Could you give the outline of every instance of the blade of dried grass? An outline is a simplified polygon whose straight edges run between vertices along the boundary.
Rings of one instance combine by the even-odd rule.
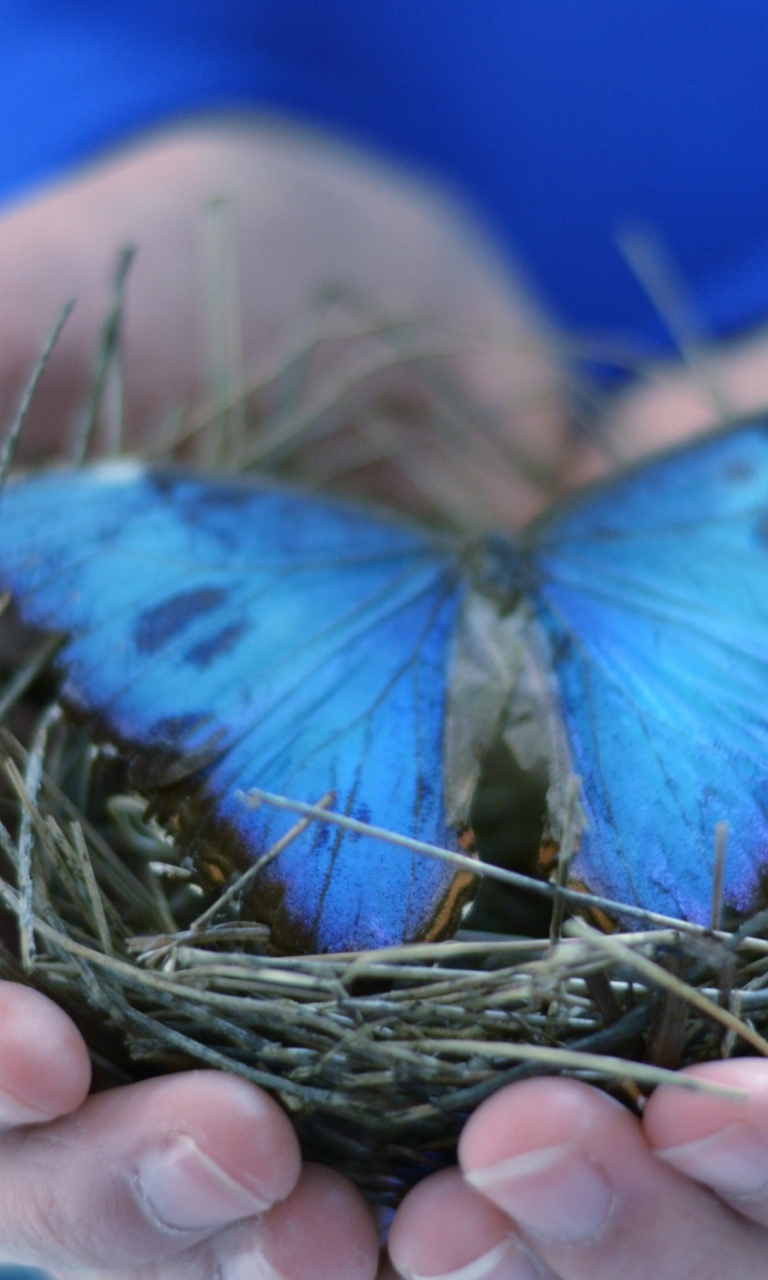
[[[24,776],[20,775],[12,761],[6,761],[6,773],[22,801],[22,807],[17,844],[18,857],[17,868],[22,905],[19,921],[21,955],[23,968],[29,973],[34,964],[36,948],[34,933],[32,926],[33,908],[33,871],[32,862],[35,803],[42,782],[44,754],[49,730],[59,717],[60,712],[54,703],[43,715],[33,737]]]
[[[436,858],[479,877],[483,877],[552,899],[559,891],[573,909],[596,908],[613,916],[628,917],[698,935],[710,932],[701,926],[650,911],[629,903],[620,903],[614,900],[576,890],[564,889],[558,890],[552,885],[488,863],[479,862],[466,855],[426,842],[416,840],[386,828],[363,822],[339,813],[325,811],[309,804],[256,787],[251,787],[248,792],[238,793],[243,802],[255,807],[263,803],[274,808],[304,815],[354,833],[404,848],[425,856]]]
[[[5,717],[54,656],[61,643],[61,636],[55,634],[42,637],[33,647],[31,655],[16,671],[0,695],[0,721]]]
[[[120,252],[114,272],[111,305],[102,325],[90,396],[81,426],[71,452],[71,461],[76,466],[82,466],[94,440],[111,378],[114,389],[114,409],[108,433],[107,450],[117,453],[124,447],[124,392],[122,362],[122,336],[126,281],[136,253],[135,246],[126,246]]]
[[[191,932],[196,931],[209,921],[218,911],[231,902],[248,887],[261,872],[267,866],[297,839],[311,824],[313,818],[305,818],[300,821],[270,847],[248,870],[243,873],[217,898],[215,902],[193,921],[190,927]],[[336,793],[330,792],[317,801],[317,808],[324,809],[332,803]]]
[[[564,1048],[525,1044],[503,1045],[494,1042],[435,1040],[425,1040],[419,1042],[422,1052],[453,1053],[464,1056],[469,1052],[491,1058],[540,1063],[576,1072],[599,1075],[620,1080],[624,1078],[633,1079],[650,1088],[662,1084],[672,1084],[681,1089],[696,1091],[743,1102],[748,1096],[746,1091],[684,1075],[677,1072],[608,1055],[580,1052]]]
[[[768,1041],[748,1025],[708,997],[701,991],[671,974],[660,965],[608,935],[599,934],[581,921],[573,921],[573,929],[581,936],[591,939],[595,946],[613,956],[619,961],[633,968],[650,982],[683,998],[685,1002],[741,1037],[763,1056],[768,1056]]]
[[[65,303],[50,333],[43,346],[28,383],[23,392],[19,408],[0,450],[0,496],[10,470],[29,410],[52,353],[57,344],[62,331],[72,312],[75,302],[73,298]]]
[[[43,802],[51,802],[71,820],[80,822],[87,840],[97,859],[98,876],[105,888],[114,894],[117,901],[131,904],[135,911],[145,913],[148,919],[160,929],[167,927],[167,921],[159,910],[156,898],[118,855],[95,827],[90,823],[56,781],[44,771],[42,779]],[[26,769],[29,753],[5,727],[0,725],[0,749],[22,769]]]
[[[70,847],[74,852],[87,892],[93,921],[95,925],[98,938],[106,955],[114,955],[114,947],[108,923],[101,892],[97,882],[81,825],[78,821],[70,824],[71,841]]]

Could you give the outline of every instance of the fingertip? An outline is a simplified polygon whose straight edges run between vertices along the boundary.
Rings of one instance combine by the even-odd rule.
[[[259,1199],[271,1205],[288,1197],[294,1191],[301,1169],[301,1152],[294,1128],[279,1104],[261,1088],[231,1074],[207,1070],[194,1070],[136,1084],[123,1089],[119,1100],[106,1094],[91,1100],[90,1106],[96,1115],[101,1108],[114,1125],[119,1117],[126,1126],[133,1120],[133,1131],[139,1144],[145,1144],[149,1134],[185,1133],[228,1175],[247,1188]]]
[[[271,1210],[258,1226],[258,1245],[276,1274],[284,1280],[302,1280],[311,1275],[313,1280],[374,1280],[378,1270],[379,1248],[374,1219],[360,1192],[343,1176],[328,1168],[310,1163],[304,1165],[298,1183],[289,1197]]]
[[[648,1100],[643,1117],[643,1125],[647,1140],[653,1148],[665,1148],[691,1142],[738,1122],[748,1121],[768,1128],[768,1060],[757,1058],[741,1058],[698,1064],[681,1072],[681,1076],[698,1079],[705,1085],[719,1086],[730,1093],[681,1088],[673,1084],[659,1086]]]
[[[400,1275],[425,1277],[449,1275],[469,1266],[509,1241],[511,1246],[512,1224],[506,1215],[467,1183],[459,1169],[454,1168],[432,1175],[410,1191],[401,1204],[390,1231],[388,1250],[392,1262]]]
[[[79,1107],[87,1095],[91,1080],[91,1065],[86,1045],[74,1023],[56,1003],[33,988],[0,980],[0,1024],[3,1030],[0,1046],[0,1126],[4,1127],[50,1120],[69,1113]]]
[[[505,1087],[483,1102],[468,1120],[461,1135],[458,1150],[459,1162],[466,1175],[522,1151],[534,1150],[567,1140],[575,1141],[608,1116],[623,1125],[629,1114],[608,1095],[582,1082],[565,1078],[534,1078]]]
[[[300,1150],[288,1117],[265,1092],[246,1081],[221,1072],[193,1071],[144,1081],[89,1096],[75,1114],[62,1117],[49,1126],[6,1135],[0,1150],[0,1241],[14,1241],[15,1256],[33,1259],[56,1257],[71,1267],[134,1274],[134,1268],[157,1268],[176,1255],[196,1250],[237,1226],[247,1231],[268,1222],[276,1203],[291,1195],[300,1174]],[[261,1274],[246,1257],[241,1269],[230,1272],[240,1280]],[[179,1273],[197,1277],[198,1270]]]

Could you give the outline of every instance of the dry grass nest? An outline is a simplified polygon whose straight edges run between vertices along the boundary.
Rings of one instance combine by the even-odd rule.
[[[170,840],[144,816],[144,804],[127,788],[125,763],[92,742],[87,726],[72,725],[57,706],[51,640],[22,641],[9,623],[0,659],[0,977],[35,985],[72,1015],[90,1045],[97,1089],[186,1068],[223,1068],[263,1087],[279,1100],[297,1127],[305,1152],[347,1173],[374,1203],[393,1206],[416,1179],[450,1161],[467,1114],[498,1087],[533,1074],[564,1073],[599,1085],[636,1110],[654,1085],[674,1078],[682,1088],[695,1085],[673,1074],[680,1066],[735,1054],[768,1052],[768,946],[765,915],[730,933],[649,917],[648,926],[626,935],[601,928],[577,894],[558,888],[550,936],[531,938],[460,934],[456,940],[353,955],[279,958],[269,954],[266,928],[238,919],[235,896],[207,900]],[[325,415],[298,407],[293,419],[303,425],[311,463],[313,423],[328,437],[328,404],[338,413],[343,379],[332,366]],[[258,383],[259,403],[296,367],[295,354]],[[353,409],[340,425],[367,419],[354,384]],[[98,379],[115,353],[104,347]],[[285,440],[285,407],[277,415]]]
[[[649,929],[620,935],[594,926],[578,893],[558,889],[550,937],[523,938],[460,934],[456,940],[350,955],[279,957],[269,954],[267,927],[238,919],[236,893],[207,900],[169,838],[144,816],[144,801],[125,790],[125,762],[94,746],[86,729],[71,724],[51,699],[50,640],[45,640],[6,680],[0,736],[0,977],[31,984],[55,999],[76,1021],[91,1048],[97,1088],[193,1067],[229,1070],[267,1089],[292,1116],[307,1155],[332,1164],[352,1177],[373,1202],[393,1206],[413,1181],[451,1160],[466,1115],[499,1086],[533,1074],[564,1073],[601,1085],[636,1110],[651,1089],[686,1064],[741,1053],[768,1053],[768,946],[765,913],[731,933],[657,919]]]

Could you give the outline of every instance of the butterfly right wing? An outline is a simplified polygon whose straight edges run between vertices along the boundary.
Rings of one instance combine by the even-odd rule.
[[[574,869],[595,891],[669,915],[708,924],[712,911],[716,824],[728,824],[725,902],[745,913],[757,903],[768,866],[768,428],[758,423],[703,439],[635,469],[538,523],[531,532],[532,593],[538,618],[546,633],[575,768],[581,779],[588,822]]]

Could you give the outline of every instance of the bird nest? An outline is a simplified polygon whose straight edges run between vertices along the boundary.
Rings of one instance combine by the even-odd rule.
[[[764,915],[730,932],[649,916],[631,933],[612,932],[612,909],[562,884],[537,883],[533,892],[554,902],[551,927],[541,938],[463,932],[452,940],[356,954],[291,957],[270,954],[267,928],[238,918],[238,885],[225,886],[217,899],[201,886],[168,835],[145,816],[145,802],[130,791],[125,762],[60,712],[52,663],[55,640],[30,641],[5,614],[0,640],[0,977],[33,985],[57,1001],[76,1021],[91,1051],[96,1089],[190,1068],[226,1069],[271,1092],[296,1125],[305,1154],[349,1174],[372,1202],[392,1207],[422,1175],[453,1160],[460,1129],[471,1110],[502,1085],[536,1074],[568,1074],[601,1086],[635,1110],[657,1083],[674,1080],[682,1087],[705,1087],[674,1074],[683,1065],[740,1053],[768,1054],[768,945]],[[343,401],[340,373],[332,368],[328,394],[294,410],[294,421],[328,438],[327,413]],[[206,430],[233,431],[227,416],[237,396],[182,434],[183,451]],[[293,367],[287,358],[256,386],[262,403]],[[475,864],[476,874],[520,885],[514,872]],[[102,386],[114,351],[103,347],[96,385]],[[285,443],[286,414],[278,405],[272,419]],[[335,820],[321,811],[297,816],[297,823]],[[459,440],[457,400],[451,404],[451,435]],[[403,360],[403,330],[390,326],[398,338],[396,359]],[[355,420],[367,418],[356,398]]]
[[[144,801],[125,790],[125,765],[65,718],[51,694],[50,641],[44,641],[6,679],[0,745],[3,823],[0,827],[0,895],[5,943],[0,946],[0,977],[32,984],[55,1000],[76,1020],[90,1048],[98,1088],[188,1068],[226,1069],[270,1091],[295,1122],[306,1155],[330,1163],[350,1176],[373,1202],[392,1206],[419,1176],[452,1160],[459,1132],[470,1110],[502,1085],[535,1074],[566,1073],[600,1085],[636,1109],[648,1091],[682,1065],[737,1053],[768,1053],[768,943],[759,936],[766,920],[758,917],[733,933],[657,919],[652,928],[623,935],[595,927],[591,901],[572,891],[540,886],[557,898],[550,935],[539,939],[460,934],[456,940],[346,955],[278,957],[269,953],[266,927],[238,919],[236,891],[208,899],[166,835],[144,816]],[[494,878],[515,880],[514,872],[480,868]]]

